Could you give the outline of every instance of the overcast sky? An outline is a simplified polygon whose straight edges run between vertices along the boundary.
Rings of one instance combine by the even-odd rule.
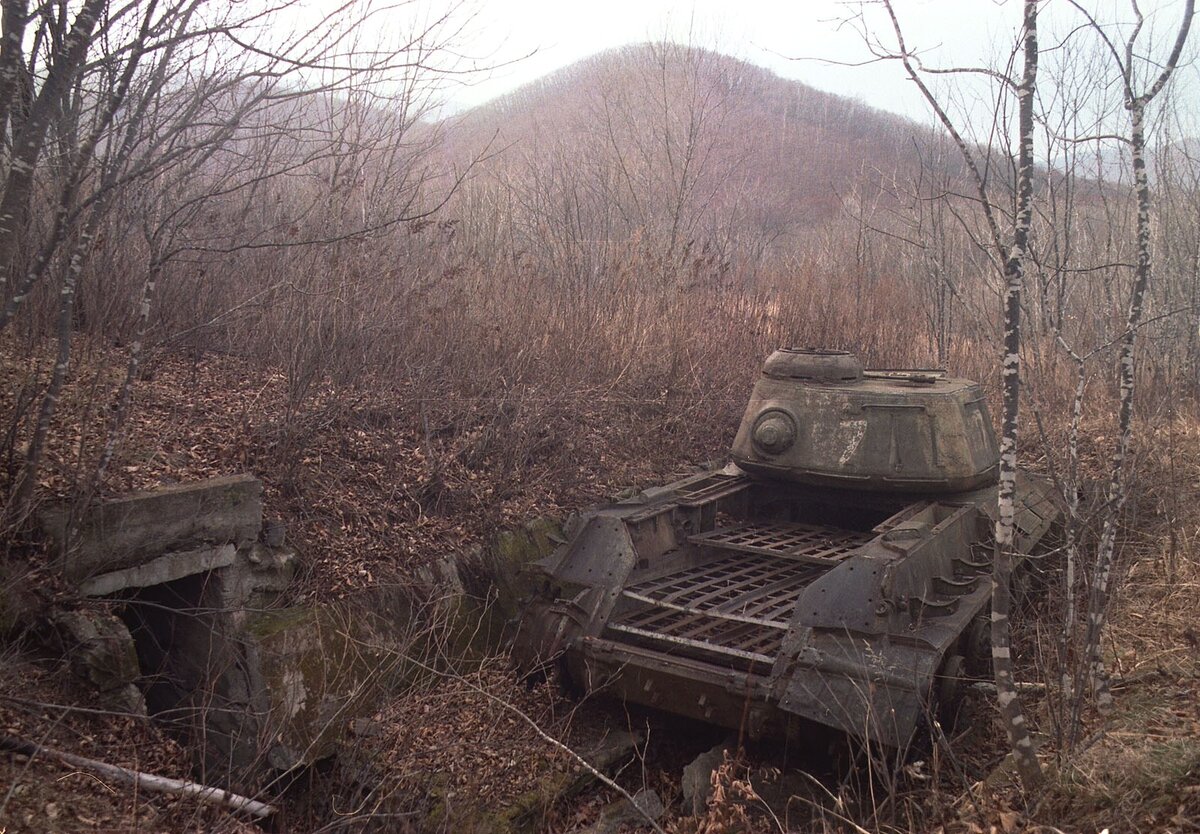
[[[874,106],[927,121],[928,109],[897,64],[877,64],[856,68],[832,65],[821,59],[858,63],[870,57],[859,33],[843,23],[861,4],[838,0],[552,0],[480,0],[468,50],[494,62],[517,61],[494,71],[491,77],[451,94],[458,106],[473,106],[592,54],[617,46],[666,37],[714,48],[825,90],[859,98]],[[928,61],[942,65],[976,65],[1008,54],[1015,39],[1021,12],[1020,0],[894,0],[911,47],[927,50]],[[1166,55],[1182,14],[1183,0],[1140,0],[1147,19],[1142,42],[1157,45],[1160,57]],[[1049,0],[1043,15],[1043,48],[1051,47],[1055,33],[1065,31],[1064,16],[1071,12],[1066,0]],[[1101,20],[1129,19],[1129,0],[1083,0]],[[887,24],[874,9],[871,24],[883,33]],[[1196,76],[1194,65],[1186,74]]]

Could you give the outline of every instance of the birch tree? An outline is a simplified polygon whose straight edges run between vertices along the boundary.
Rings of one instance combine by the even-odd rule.
[[[1019,79],[1006,72],[986,69],[933,69],[925,67],[915,50],[909,48],[891,0],[882,2],[891,24],[896,46],[894,50],[881,49],[876,41],[877,58],[899,61],[956,145],[973,184],[988,235],[993,259],[1003,276],[1002,317],[1003,326],[1002,367],[1003,404],[997,516],[994,527],[991,632],[993,668],[998,699],[1017,770],[1026,791],[1034,791],[1044,780],[1035,745],[1017,694],[1011,651],[1012,576],[1017,559],[1014,548],[1017,448],[1021,394],[1021,326],[1022,294],[1032,215],[1034,164],[1034,102],[1037,90],[1038,44],[1037,36],[1038,0],[1023,1],[1020,46],[1013,54],[1020,53],[1023,68]],[[928,73],[980,73],[996,81],[1004,94],[1015,93],[1018,107],[1013,209],[1008,229],[987,181],[977,148],[966,139],[926,81]]]
[[[1106,685],[1101,640],[1108,610],[1118,522],[1127,497],[1127,464],[1133,433],[1137,338],[1142,322],[1147,292],[1152,279],[1151,223],[1152,201],[1146,154],[1147,108],[1166,87],[1176,69],[1186,43],[1195,12],[1193,0],[1185,0],[1183,16],[1170,52],[1148,85],[1143,88],[1137,71],[1144,60],[1136,53],[1146,20],[1136,0],[1130,0],[1135,23],[1123,44],[1118,44],[1090,11],[1075,0],[1070,1],[1102,43],[1117,72],[1129,121],[1128,136],[1119,137],[1131,156],[1136,204],[1136,239],[1134,273],[1128,303],[1125,327],[1120,337],[1117,364],[1119,391],[1118,436],[1110,468],[1104,519],[1090,583],[1084,644],[1088,679],[1102,710],[1111,707],[1111,696]],[[1074,700],[1071,742],[1078,724],[1081,700]]]
[[[1017,203],[1010,249],[1004,255],[1005,290],[1004,303],[1003,414],[1000,448],[1000,472],[992,602],[992,656],[998,697],[1016,764],[1026,790],[1034,790],[1043,780],[1033,741],[1017,696],[1011,655],[1010,592],[1014,564],[1015,498],[1021,381],[1021,298],[1032,216],[1034,141],[1033,109],[1038,65],[1037,23],[1037,0],[1027,0],[1023,5],[1024,71],[1018,87],[1018,124]]]
[[[186,253],[226,257],[242,249],[325,245],[389,228],[412,214],[421,177],[411,177],[401,140],[417,117],[407,105],[421,100],[423,79],[439,73],[439,57],[459,30],[458,5],[426,17],[408,0],[392,4],[350,0],[308,19],[299,0],[269,6],[207,0],[87,0],[80,4],[46,3],[30,10],[27,0],[4,0],[0,22],[0,132],[6,132],[12,151],[0,160],[0,335],[22,314],[36,335],[43,319],[52,318],[53,363],[32,412],[20,463],[4,502],[3,523],[18,526],[32,510],[40,467],[71,366],[81,287],[102,229],[129,246],[142,236],[149,251],[142,291],[136,293],[132,343],[125,382],[112,408],[113,420],[93,481],[102,478],[118,443],[165,263]],[[260,204],[266,182],[295,179],[325,161],[353,163],[352,189],[364,188],[368,154],[363,142],[345,143],[346,130],[325,136],[309,124],[318,104],[340,117],[354,109],[354,95],[373,95],[382,112],[402,99],[397,123],[380,117],[379,131],[388,138],[371,149],[372,164],[384,173],[386,200],[357,199],[356,212],[339,211],[337,225],[326,223],[301,233],[292,221],[264,228],[237,226],[222,241],[202,240],[197,229],[235,203]],[[328,215],[332,210],[324,193],[313,201]],[[22,415],[16,414],[7,436],[15,439]]]

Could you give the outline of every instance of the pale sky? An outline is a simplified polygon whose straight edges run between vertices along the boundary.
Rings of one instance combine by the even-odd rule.
[[[837,0],[604,0],[595,3],[566,0],[478,0],[478,16],[471,27],[466,51],[495,62],[517,61],[494,71],[490,77],[451,94],[452,101],[463,107],[473,106],[587,56],[620,45],[662,38],[694,42],[772,69],[779,74],[831,92],[858,98],[873,106],[928,121],[929,110],[897,64],[887,63],[854,68],[823,63],[820,58],[853,63],[870,57],[859,34],[838,21],[854,13],[861,4]],[[995,62],[1008,54],[1015,39],[1021,12],[1020,0],[894,0],[910,46],[927,51],[929,63],[944,66]],[[1182,14],[1183,0],[1141,0],[1147,19],[1142,42],[1157,46],[1156,54],[1165,57]],[[1048,0],[1042,15],[1042,48],[1053,47],[1056,34],[1067,31],[1066,15],[1075,15],[1065,0]],[[1128,20],[1129,0],[1084,0],[1101,20]],[[881,34],[891,34],[878,9],[872,9],[870,21]],[[1193,56],[1200,31],[1194,31],[1189,53]],[[1182,75],[1196,77],[1196,66],[1190,66]]]

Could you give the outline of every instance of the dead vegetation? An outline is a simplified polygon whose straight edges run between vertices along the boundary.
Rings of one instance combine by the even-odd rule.
[[[270,511],[288,518],[309,564],[299,594],[327,600],[373,584],[403,581],[425,557],[463,547],[496,527],[550,508],[567,509],[629,485],[659,482],[691,461],[720,456],[728,425],[701,440],[700,428],[644,439],[644,413],[663,413],[660,399],[618,406],[600,397],[559,402],[569,444],[524,467],[522,481],[513,483],[499,439],[491,456],[464,460],[453,453],[475,442],[477,404],[440,398],[441,420],[456,414],[467,436],[425,430],[428,419],[396,390],[347,397],[339,418],[309,431],[300,461],[273,452],[271,419],[284,396],[278,375],[255,370],[234,357],[160,357],[139,389],[139,406],[126,447],[112,469],[115,490],[250,468],[266,478]],[[1008,831],[1039,824],[1067,831],[1112,826],[1142,832],[1191,825],[1195,817],[1197,640],[1190,618],[1197,586],[1196,509],[1182,497],[1200,469],[1195,417],[1187,414],[1146,427],[1134,471],[1140,499],[1126,517],[1116,618],[1107,644],[1119,711],[1110,718],[1086,717],[1090,743],[1079,757],[1057,767],[1043,802],[1027,813],[1003,777],[979,783],[1004,757],[1003,730],[988,700],[976,703],[951,760],[944,749],[883,779],[881,786],[827,772],[780,782],[778,751],[757,750],[722,771],[725,787],[704,819],[668,821],[670,831],[772,831],[804,828],[885,830]],[[577,749],[586,749],[599,727],[629,727],[630,718],[608,711],[578,713],[549,686],[527,691],[505,673],[500,659],[407,694],[380,712],[356,740],[357,755],[318,780],[323,795],[337,797],[336,809],[293,799],[288,825],[317,829],[353,808],[388,809],[397,825],[430,808],[428,786],[473,800],[459,809],[507,809],[538,830],[558,831],[590,821],[607,799],[594,789],[569,803],[547,801],[536,790],[579,769],[495,699],[501,699]],[[22,657],[5,683],[0,705],[8,731],[105,758],[105,739],[121,738],[108,760],[186,777],[187,755],[153,728],[118,718],[77,714],[68,708],[83,701],[53,662]],[[129,825],[149,812],[143,825],[210,830],[219,820],[183,801],[131,796],[127,790],[75,774],[62,785],[81,829],[107,817]],[[1050,667],[1053,598],[1019,630],[1020,679],[1039,680]],[[651,783],[665,796],[678,796],[678,760],[653,763],[620,777],[630,791]],[[1088,422],[1085,468],[1096,481],[1104,470],[1108,435],[1100,422]],[[58,784],[58,767],[9,758],[13,784]],[[5,814],[34,815],[55,797],[33,788],[14,796]],[[75,446],[55,447],[48,491],[66,483]],[[1031,712],[1041,732],[1050,732],[1049,702],[1033,701]],[[64,416],[86,407],[89,397],[83,392],[64,401]],[[674,402],[700,403],[704,393],[680,391]],[[627,447],[645,450],[641,457],[621,455]],[[429,488],[440,469],[439,489]]]
[[[306,559],[293,596],[318,605],[379,586],[410,588],[423,565],[534,515],[560,515],[631,486],[647,486],[724,455],[762,356],[782,344],[853,348],[871,365],[947,367],[999,391],[998,283],[978,245],[978,226],[940,142],[917,130],[912,165],[895,153],[914,126],[777,80],[700,49],[660,46],[608,56],[536,90],[452,124],[414,129],[423,99],[417,80],[385,108],[372,109],[377,66],[317,96],[261,106],[254,85],[188,89],[143,83],[116,113],[210,111],[229,116],[209,134],[173,117],[145,128],[195,140],[197,158],[107,158],[109,169],[155,173],[137,186],[80,196],[67,169],[44,163],[7,274],[39,276],[28,296],[6,284],[0,348],[0,494],[5,500],[0,625],[10,638],[0,678],[0,716],[5,732],[162,775],[187,777],[191,754],[150,724],[91,710],[35,626],[49,607],[79,604],[50,571],[32,520],[41,501],[89,502],[106,495],[248,470],[265,480],[267,505]],[[1018,679],[1049,685],[1028,707],[1052,775],[1044,796],[1028,807],[1003,771],[1004,733],[991,701],[977,700],[965,728],[917,762],[782,778],[777,750],[753,750],[719,768],[713,802],[699,819],[680,814],[678,764],[697,751],[684,743],[650,744],[617,780],[629,791],[651,786],[672,805],[671,832],[837,831],[1196,830],[1198,630],[1192,616],[1200,579],[1200,517],[1193,498],[1199,467],[1195,161],[1164,136],[1154,246],[1163,268],[1139,331],[1137,427],[1105,649],[1118,706],[1110,717],[1086,712],[1080,752],[1060,760],[1055,645],[1062,581],[1056,561],[1046,563],[1049,598],[1018,624]],[[539,791],[578,776],[578,764],[529,725],[582,750],[605,725],[628,729],[642,720],[565,701],[550,685],[526,690],[494,659],[442,657],[440,683],[404,692],[357,731],[355,754],[267,792],[282,803],[288,830],[335,831],[367,824],[400,832],[430,818],[432,790],[464,813],[433,819],[444,830],[464,830],[498,812],[523,829],[566,831],[594,822],[610,795],[593,787],[567,802]],[[1109,368],[1125,327],[1134,201],[1120,183],[1098,187],[1068,141],[1047,151],[1068,173],[1036,177],[1035,261],[1028,276],[1023,464],[1063,479],[1076,367],[1061,347],[1064,334],[1089,358],[1080,397],[1081,552],[1094,552],[1117,430]],[[37,758],[0,756],[0,829],[242,830],[248,825],[185,801],[142,796]],[[471,134],[522,137],[559,122],[568,125],[553,147],[473,148]],[[115,37],[81,71],[116,79],[129,51]],[[58,198],[74,209],[98,207],[60,238],[52,234]],[[113,129],[98,102],[78,101],[84,129]],[[642,143],[641,121],[665,101],[660,144]],[[187,4],[169,3],[171,25],[188,28]],[[1012,195],[999,175],[993,198],[1007,212]],[[579,77],[603,79],[603,94],[586,95]],[[51,138],[73,136],[81,124],[61,123]],[[603,110],[608,131],[583,131]],[[180,68],[204,55],[201,35]],[[681,148],[701,154],[673,168]],[[295,125],[320,122],[316,138]],[[445,158],[467,167],[446,175]]]

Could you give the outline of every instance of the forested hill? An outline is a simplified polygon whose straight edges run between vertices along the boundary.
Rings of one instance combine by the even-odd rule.
[[[960,169],[957,155],[946,153],[937,130],[841,96],[826,93],[741,60],[697,48],[658,43],[624,47],[595,55],[460,115],[447,127],[448,149],[460,165],[483,152],[478,171],[544,225],[570,220],[587,235],[608,237],[637,228],[673,229],[688,234],[703,226],[710,235],[718,226],[768,238],[817,226],[846,205],[877,200],[881,187],[910,189],[920,176],[953,177]]]

